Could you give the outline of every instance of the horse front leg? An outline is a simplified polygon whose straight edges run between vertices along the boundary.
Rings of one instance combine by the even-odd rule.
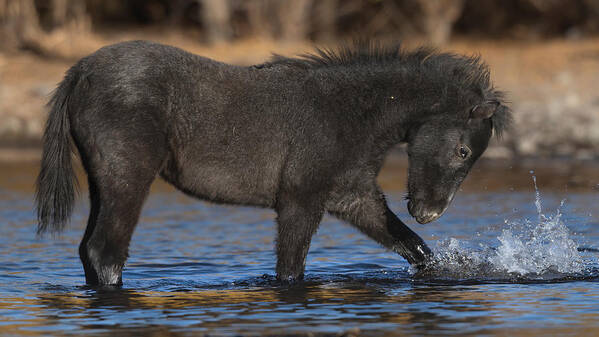
[[[278,280],[287,283],[292,283],[303,279],[306,259],[312,236],[316,231],[323,215],[323,208],[320,203],[316,201],[318,198],[307,196],[302,197],[290,195],[279,199],[276,206],[278,231],[276,245],[277,260],[276,271]]]
[[[413,231],[406,225],[390,210],[382,193],[377,188],[371,188],[367,192],[347,193],[336,200],[327,203],[327,211],[338,218],[347,222],[357,228],[362,232],[385,247],[397,253],[406,259],[409,263],[417,268],[424,267],[433,254],[428,246],[421,237]]]
[[[393,239],[395,242],[391,249],[403,256],[409,263],[417,268],[421,268],[425,266],[428,261],[432,258],[433,254],[429,247],[420,236],[413,231],[398,218],[389,208],[385,201],[385,220],[387,232]]]

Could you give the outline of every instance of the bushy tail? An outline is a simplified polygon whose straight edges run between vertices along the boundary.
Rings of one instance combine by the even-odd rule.
[[[76,69],[72,68],[67,74],[56,90],[48,104],[50,110],[43,137],[43,149],[40,172],[37,181],[36,199],[38,223],[38,234],[42,234],[48,230],[55,232],[61,231],[67,223],[72,212],[75,195],[76,179],[71,161],[71,147],[70,126],[68,108],[69,96],[78,82]]]

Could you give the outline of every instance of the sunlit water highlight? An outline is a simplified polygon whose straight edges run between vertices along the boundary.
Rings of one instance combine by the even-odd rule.
[[[121,289],[95,289],[85,287],[77,250],[89,209],[84,196],[80,198],[71,225],[57,238],[36,238],[32,192],[0,188],[0,335],[62,335],[137,336],[144,334],[179,336],[208,334],[214,336],[264,335],[287,336],[357,334],[366,336],[435,335],[485,335],[578,334],[582,331],[591,336],[599,327],[599,289],[598,262],[599,222],[595,212],[599,197],[595,190],[584,193],[543,192],[537,203],[552,211],[536,210],[533,191],[513,192],[459,193],[446,214],[438,221],[422,226],[411,220],[401,199],[401,191],[388,193],[392,208],[436,250],[436,261],[427,272],[414,275],[404,260],[382,248],[356,230],[330,217],[326,217],[312,243],[307,263],[306,282],[290,287],[278,285],[274,279],[274,214],[268,210],[210,205],[196,201],[174,192],[160,192],[150,196],[133,239]],[[33,175],[13,178],[28,183],[34,180]]]

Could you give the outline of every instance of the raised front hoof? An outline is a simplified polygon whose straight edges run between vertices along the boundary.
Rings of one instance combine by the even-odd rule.
[[[425,260],[419,263],[412,264],[410,265],[411,267],[415,272],[416,275],[425,271],[429,268],[430,264],[430,260]]]
[[[416,244],[404,254],[400,254],[407,260],[411,267],[417,270],[425,269],[427,265],[433,261],[434,255],[428,246],[424,243]]]
[[[411,268],[413,272],[413,279],[423,279],[430,278],[436,268],[437,263],[432,252],[428,251],[421,259],[416,262],[411,263]]]

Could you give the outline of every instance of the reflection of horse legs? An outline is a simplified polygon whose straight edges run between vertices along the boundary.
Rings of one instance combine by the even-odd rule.
[[[82,241],[79,248],[80,257],[85,271],[86,282],[91,285],[122,285],[122,272],[123,266],[128,256],[128,246],[143,204],[160,164],[155,160],[157,165],[153,165],[148,168],[151,156],[146,157],[143,168],[135,167],[137,162],[114,156],[113,158],[118,164],[104,163],[95,165],[87,163],[86,168],[93,167],[92,172],[88,169],[91,209],[87,227]]]

